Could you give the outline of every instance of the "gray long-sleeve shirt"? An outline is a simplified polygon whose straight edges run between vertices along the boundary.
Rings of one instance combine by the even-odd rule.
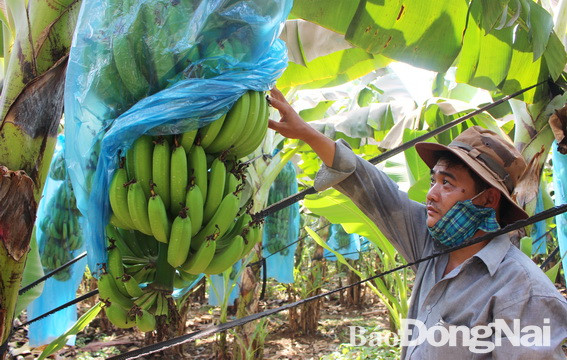
[[[422,263],[413,269],[416,273],[407,318],[424,326],[409,326],[405,336],[416,344],[402,347],[402,359],[566,359],[560,345],[567,339],[567,302],[545,275],[533,262],[511,243],[507,234],[493,239],[482,249],[448,274],[443,276],[449,255],[443,255]],[[375,166],[355,155],[344,141],[336,142],[336,151],[332,168],[323,165],[315,180],[315,188],[319,191],[332,186],[349,197],[377,226],[407,261],[412,262],[434,252],[432,239],[427,231],[425,206],[408,198],[407,194],[399,190],[397,185]],[[492,336],[484,336],[487,326],[492,326]],[[449,334],[449,338],[443,339],[443,334]],[[543,338],[538,339],[539,332]]]

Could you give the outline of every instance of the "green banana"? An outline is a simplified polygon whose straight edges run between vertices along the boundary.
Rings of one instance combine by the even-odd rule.
[[[140,297],[145,294],[144,293],[140,288],[138,282],[131,276],[125,273],[121,279],[121,280],[124,284],[126,290],[128,294],[131,298],[136,298]]]
[[[134,234],[134,231],[121,229],[120,228],[116,228],[117,237],[135,254],[133,255],[140,258],[144,258],[146,255],[144,251],[140,246]]]
[[[267,102],[264,98],[261,102],[261,109],[259,117],[257,122],[244,143],[237,149],[235,149],[230,153],[234,154],[237,159],[241,158],[251,153],[258,148],[258,147],[262,142],[266,134],[268,127],[268,120],[269,110]]]
[[[234,220],[239,210],[239,198],[235,193],[231,193],[226,196],[223,199],[217,210],[211,219],[192,239],[191,244],[191,248],[195,250],[199,248],[206,238],[215,234],[218,238],[222,237]]]
[[[132,234],[146,255],[148,257],[153,258],[157,256],[158,252],[158,247],[161,242],[157,241],[154,236],[150,236],[139,232],[133,232]]]
[[[138,183],[140,183],[147,200],[150,195],[150,182],[152,178],[152,168],[153,148],[154,146],[152,137],[147,135],[143,135],[134,142],[130,151],[133,152],[132,156],[135,179]]]
[[[196,275],[188,274],[178,269],[175,274],[174,277],[174,283],[173,281],[174,288],[181,289],[185,288],[192,284],[196,279],[197,277]]]
[[[254,245],[262,241],[262,233],[260,225],[253,225],[248,227],[248,232],[244,234],[243,238],[244,242],[244,246],[241,255],[241,259],[245,256],[253,249]]]
[[[141,186],[139,182],[132,182],[128,187],[128,206],[129,212],[136,229],[148,235],[153,235],[149,219],[148,212],[148,201]]]
[[[180,140],[180,144],[185,150],[187,154],[188,154],[194,143],[194,141],[198,132],[198,129],[194,129],[196,130],[191,130],[181,134]]]
[[[170,189],[171,201],[170,210],[171,214],[177,214],[181,209],[185,201],[187,185],[188,185],[188,168],[187,155],[183,147],[177,145],[171,154],[171,160],[170,167],[171,165],[170,178]]]
[[[206,149],[215,139],[219,133],[222,127],[226,117],[226,114],[223,114],[219,119],[215,120],[207,125],[200,129],[199,128],[200,145]]]
[[[111,213],[110,216],[109,220],[109,224],[110,224],[116,227],[128,230],[132,230],[133,228],[119,220],[117,216],[113,213]]]
[[[262,102],[263,92],[249,91],[250,101],[249,112],[240,137],[234,142],[234,149],[238,149],[245,143],[249,135],[252,131],[255,125],[258,124],[258,119],[262,110]]]
[[[194,184],[190,188],[187,193],[185,204],[188,209],[188,214],[192,225],[191,236],[195,236],[200,229],[203,221],[203,209],[204,209],[202,193],[198,185]]]
[[[124,270],[126,274],[133,276],[139,272],[143,270],[148,266],[148,264],[140,263],[139,264],[131,265],[125,265]]]
[[[139,297],[135,300],[134,301],[135,305],[139,308],[143,310],[149,310],[156,302],[158,294],[159,293],[155,291],[151,291],[149,292],[145,292]]]
[[[207,186],[208,182],[207,171],[207,164],[206,155],[204,150],[201,146],[193,146],[188,155],[188,175],[194,177],[194,183],[200,188],[203,199],[203,203],[205,202],[207,194]]]
[[[150,4],[144,4],[140,10],[145,24],[147,24],[145,33],[146,41],[148,44],[148,56],[151,60],[147,63],[151,66],[152,79],[155,76],[154,84],[157,89],[163,89],[167,87],[169,79],[173,77],[176,73],[175,65],[177,61],[173,47],[176,45],[171,43],[171,39],[166,22],[171,11],[170,7],[164,6],[150,6]]]
[[[152,331],[156,329],[156,321],[155,316],[146,310],[141,309],[136,316],[136,318],[135,323],[138,329],[143,332],[147,332]]]
[[[196,252],[189,255],[187,260],[180,267],[182,271],[195,275],[203,272],[209,264],[215,254],[216,246],[216,242],[213,240],[207,240],[202,242]]]
[[[139,100],[147,95],[149,88],[149,83],[143,75],[136,61],[137,57],[134,52],[126,34],[122,33],[112,37],[112,43],[113,59],[121,79],[125,83],[125,88],[129,90],[135,99]]]
[[[117,287],[116,283],[111,274],[105,273],[100,276],[98,283],[99,296],[101,299],[108,300],[113,304],[120,306],[128,311],[134,304],[130,298],[121,293]]]
[[[203,272],[208,275],[218,274],[224,271],[230,267],[235,263],[241,258],[240,256],[244,247],[244,244],[242,236],[238,235],[233,238],[233,240],[228,246],[220,252],[214,255],[214,256],[208,265]]]
[[[128,191],[125,185],[128,181],[126,170],[123,168],[117,168],[114,174],[109,189],[109,197],[111,208],[119,223],[124,224],[128,228],[134,228],[134,225],[130,216],[128,208],[128,203],[127,199]]]
[[[131,328],[136,325],[135,321],[129,318],[128,311],[121,307],[112,303],[110,306],[104,306],[106,316],[112,324],[119,328],[126,329]]]
[[[155,267],[154,267],[146,265],[140,269],[136,272],[132,274],[132,277],[140,284],[147,282],[151,282],[155,276],[155,271],[156,273]]]
[[[136,255],[128,246],[123,240],[121,235],[117,232],[116,227],[109,224],[106,227],[106,236],[109,244],[118,247],[120,253],[124,256],[136,257]]]
[[[226,168],[224,162],[218,156],[212,163],[208,178],[208,190],[203,213],[203,221],[208,222],[215,213],[223,198],[223,193],[225,188],[226,174]]]
[[[240,184],[241,184],[241,182],[236,176],[236,175],[231,172],[227,172],[227,174],[225,182],[225,186],[223,194],[223,197],[230,193],[235,192]]]
[[[207,152],[212,153],[217,153],[230,148],[241,135],[248,115],[250,104],[250,96],[248,92],[246,92],[239,98],[227,114],[221,130],[215,139],[206,149]]]
[[[164,202],[162,200],[160,195],[154,192],[153,188],[150,190],[152,194],[148,202],[148,215],[151,231],[156,240],[164,243],[168,243],[171,229],[171,225]]]
[[[112,275],[114,278],[118,278],[124,276],[124,270],[123,265],[122,256],[118,247],[114,246],[110,246],[108,249],[108,255],[107,264],[106,268],[108,273]]]
[[[238,217],[232,229],[228,230],[227,233],[220,238],[216,240],[217,244],[216,248],[217,252],[225,248],[232,242],[234,237],[238,235],[242,235],[244,229],[248,227],[249,223],[252,219],[251,214],[246,213]]]
[[[192,227],[191,220],[186,211],[183,208],[173,222],[170,239],[168,247],[167,258],[168,263],[174,268],[182,265],[185,261],[189,252],[191,240],[191,235]]]
[[[152,180],[155,185],[154,189],[157,194],[159,194],[166,208],[169,209],[170,205],[170,171],[171,151],[169,143],[165,137],[160,137],[155,143],[153,151],[152,162]]]

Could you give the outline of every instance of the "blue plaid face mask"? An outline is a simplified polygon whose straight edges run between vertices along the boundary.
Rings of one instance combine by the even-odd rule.
[[[464,201],[459,201],[452,206],[446,214],[431,227],[428,227],[429,232],[435,241],[437,248],[443,249],[459,245],[473,236],[479,229],[486,232],[490,232],[501,229],[496,219],[496,213],[494,209],[489,207],[483,207],[475,205],[471,202],[483,192],[481,192],[474,197]]]

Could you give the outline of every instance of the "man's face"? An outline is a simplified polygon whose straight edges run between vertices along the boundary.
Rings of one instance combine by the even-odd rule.
[[[431,170],[431,179],[430,188],[426,196],[427,202],[427,226],[431,227],[436,224],[451,207],[458,201],[463,201],[471,198],[476,194],[474,181],[465,167],[461,166],[450,166],[443,160],[439,160]]]

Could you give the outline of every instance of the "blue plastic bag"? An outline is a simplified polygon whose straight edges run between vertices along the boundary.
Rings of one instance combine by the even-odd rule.
[[[119,159],[137,138],[144,134],[157,135],[176,134],[202,127],[226,113],[237,99],[248,90],[265,91],[270,89],[287,65],[286,45],[277,38],[292,5],[292,0],[212,0],[190,1],[148,0],[116,2],[104,0],[83,0],[66,75],[65,100],[66,133],[69,145],[65,151],[80,211],[86,215],[88,225],[84,230],[87,241],[89,267],[95,273],[106,260],[104,229],[109,217],[108,186]],[[129,86],[124,85],[125,74],[135,75],[145,75],[146,87],[140,87],[138,82],[129,82]],[[133,54],[126,57],[117,54],[118,44],[124,45],[126,39]],[[130,69],[122,63],[124,58],[131,58],[131,68],[140,69],[131,73],[117,69]],[[174,61],[171,69],[163,68],[164,64]]]
[[[299,234],[300,219],[299,216],[299,204],[295,203],[290,206],[271,214],[265,218],[263,233],[263,250],[262,255],[266,260],[265,265],[267,269],[267,276],[273,278],[282,283],[294,283],[294,278],[293,274],[295,250],[297,246],[297,241]],[[288,162],[284,167],[271,186],[268,198],[268,205],[272,204],[282,199],[298,192],[296,176],[296,171],[293,163]]]
[[[342,255],[347,259],[356,260],[359,258],[359,253],[361,249],[360,235],[356,234],[348,234],[343,228],[341,224],[331,224],[329,237],[327,244],[332,249]],[[324,252],[324,257],[332,261],[336,261],[337,259],[333,253],[325,249]]]
[[[553,181],[555,192],[555,205],[557,206],[567,204],[567,155],[560,154],[557,150],[557,144],[555,140],[552,146],[553,150],[552,154],[553,168]],[[567,280],[567,256],[563,256],[567,253],[567,214],[564,213],[556,216],[557,233],[560,257],[562,257],[563,270],[565,279]]]
[[[80,229],[83,219],[78,212],[63,156],[65,144],[64,136],[59,135],[49,173],[43,191],[36,218],[36,238],[45,273],[49,272],[77,256],[84,251],[84,243],[82,239]],[[46,281],[41,296],[34,300],[28,307],[28,318],[32,319],[74,299],[79,285],[82,279],[87,259],[82,259],[64,270],[60,271]],[[28,336],[31,346],[37,346],[49,343],[61,335],[74,324],[77,318],[76,307],[71,306],[45,318],[30,324]],[[68,344],[74,345],[75,336],[69,339]]]
[[[234,305],[235,300],[239,297],[240,289],[238,282],[240,278],[241,272],[242,261],[240,260],[232,266],[232,270],[225,280],[225,274],[213,275],[209,277],[210,281],[208,289],[209,300],[209,304],[215,306],[222,305],[225,301],[228,306]],[[229,292],[228,299],[225,298],[227,292]]]

